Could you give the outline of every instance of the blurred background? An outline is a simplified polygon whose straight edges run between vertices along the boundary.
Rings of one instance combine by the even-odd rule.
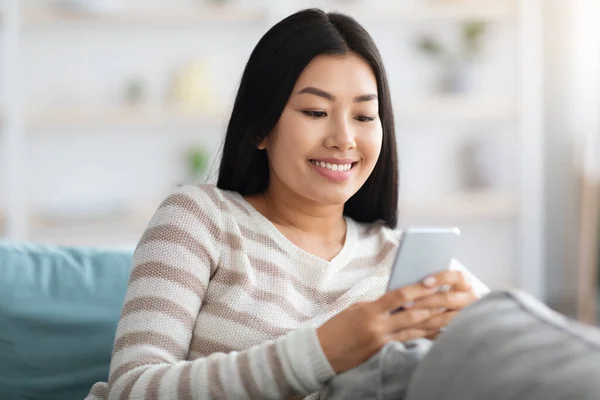
[[[160,201],[179,185],[194,180],[214,181],[220,145],[242,70],[255,44],[271,25],[298,9],[314,6],[350,13],[369,30],[381,50],[392,87],[401,165],[401,226],[460,226],[463,236],[457,258],[492,288],[522,287],[560,311],[590,323],[598,322],[597,204],[600,95],[600,6],[596,0],[337,0],[3,0],[0,13],[0,123],[0,238],[43,243],[94,246],[134,247]]]

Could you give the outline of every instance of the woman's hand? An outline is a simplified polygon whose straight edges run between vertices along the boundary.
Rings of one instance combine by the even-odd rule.
[[[460,271],[445,271],[429,277],[423,281],[423,285],[430,287],[442,287],[444,289],[425,298],[418,299],[411,305],[409,305],[409,309],[437,309],[440,313],[415,326],[415,328],[433,332],[426,336],[430,339],[435,339],[443,328],[449,324],[461,310],[478,300],[479,298],[468,281],[464,273]]]
[[[336,373],[340,373],[355,367],[368,359],[390,341],[407,341],[435,334],[437,326],[433,323],[433,328],[419,327],[418,324],[434,319],[443,312],[438,307],[422,308],[413,307],[409,309],[393,312],[406,305],[434,296],[439,287],[435,286],[428,286],[420,283],[413,285],[407,286],[388,292],[377,300],[372,302],[357,303],[338,314],[317,329],[317,334],[324,353]]]

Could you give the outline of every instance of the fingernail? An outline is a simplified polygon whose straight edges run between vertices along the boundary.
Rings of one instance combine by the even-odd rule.
[[[410,301],[403,305],[404,308],[409,308],[413,306],[414,305],[414,301]]]
[[[423,280],[423,283],[425,286],[432,287],[434,286],[436,282],[436,278],[431,276]]]

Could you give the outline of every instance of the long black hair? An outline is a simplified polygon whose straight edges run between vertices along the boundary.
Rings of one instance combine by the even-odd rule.
[[[398,193],[398,166],[394,120],[389,87],[381,56],[372,38],[355,19],[339,13],[326,13],[318,9],[306,9],[290,15],[272,27],[260,40],[251,54],[243,74],[226,133],[217,184],[220,189],[235,191],[243,195],[251,195],[261,193],[267,189],[269,181],[269,166],[266,152],[256,147],[272,130],[278,122],[298,78],[310,61],[318,55],[345,55],[351,52],[362,58],[371,66],[377,81],[379,108],[379,115],[383,130],[382,146],[379,158],[373,171],[362,187],[345,203],[344,214],[360,222],[384,221],[388,226],[394,228],[397,223]]]

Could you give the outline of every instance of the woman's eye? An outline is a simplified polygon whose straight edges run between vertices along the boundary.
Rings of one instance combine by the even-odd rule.
[[[369,122],[374,121],[375,118],[374,117],[366,116],[357,116],[356,119],[357,120],[361,122]]]
[[[326,116],[327,114],[323,111],[314,111],[306,110],[302,112],[304,113],[304,114],[312,118],[322,118]]]

